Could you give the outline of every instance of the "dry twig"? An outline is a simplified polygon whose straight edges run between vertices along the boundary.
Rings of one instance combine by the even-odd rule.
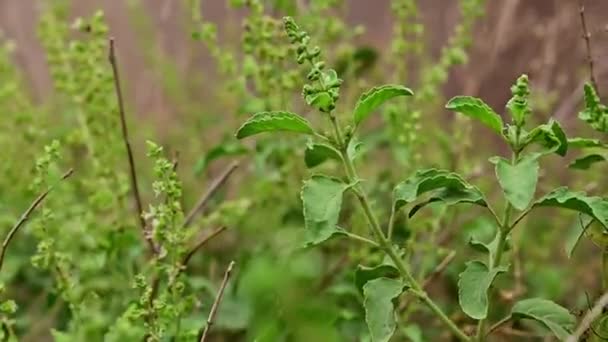
[[[210,329],[212,325],[216,315],[223,296],[223,294],[229,279],[233,268],[235,263],[234,261],[231,261],[224,275],[224,277],[217,295],[213,304],[211,310],[207,319],[205,328],[204,329],[199,342],[204,342]]]
[[[52,186],[42,193],[34,200],[26,211],[22,215],[18,221],[11,229],[8,233],[3,242],[0,251],[0,271],[2,268],[6,251],[10,243],[18,231],[26,222],[29,218],[32,213],[44,200],[53,188]],[[65,180],[73,174],[73,169],[69,169],[61,178],[61,180]]]
[[[599,96],[599,90],[597,81],[595,75],[593,54],[592,53],[591,34],[588,28],[587,22],[585,14],[585,8],[583,0],[579,0],[579,11],[582,29],[583,31],[583,37],[585,42],[586,50],[590,81],[598,94]]]
[[[590,329],[594,321],[603,313],[603,309],[608,305],[608,292],[600,297],[596,302],[594,306],[587,313],[583,318],[575,331],[572,335],[568,337],[567,342],[575,342],[579,341],[582,336],[586,331]]]
[[[110,38],[109,43],[109,53],[108,58],[112,68],[115,90],[118,102],[123,141],[127,152],[129,166],[131,187],[136,206],[136,212],[139,224],[145,239],[152,253],[158,254],[158,250],[154,243],[151,232],[143,216],[143,206],[138,186],[137,176],[133,154],[128,135],[128,128],[126,122],[126,117],[118,67],[117,62],[114,44],[114,38]]]

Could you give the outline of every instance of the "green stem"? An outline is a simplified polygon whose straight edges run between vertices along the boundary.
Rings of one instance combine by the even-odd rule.
[[[330,118],[334,130],[336,142],[340,150],[349,183],[356,184],[352,187],[364,211],[366,217],[379,246],[389,257],[393,262],[403,278],[406,280],[411,288],[412,293],[418,297],[452,332],[459,340],[467,342],[470,341],[469,337],[437,306],[411,274],[404,262],[395,249],[390,241],[384,234],[378,220],[371,207],[370,202],[365,192],[357,182],[358,178],[355,168],[346,151],[346,145],[339,125],[335,116],[330,113]]]
[[[602,285],[604,289],[604,291],[608,290],[608,248],[605,248],[602,253]]]
[[[519,222],[519,218],[513,223],[511,223],[511,217],[513,210],[511,203],[507,200],[502,220],[499,227],[499,237],[496,253],[493,257],[490,255],[490,269],[500,266],[504,250],[505,250],[507,238],[514,225]],[[477,328],[476,340],[481,342],[485,340],[486,334],[486,327],[487,319],[480,319]],[[516,164],[519,158],[519,152],[514,152],[512,156],[512,164]],[[488,316],[491,311],[492,301],[488,301]],[[492,293],[492,289],[491,287],[488,296],[491,297]]]

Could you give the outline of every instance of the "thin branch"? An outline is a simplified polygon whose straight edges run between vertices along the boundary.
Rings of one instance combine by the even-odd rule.
[[[430,285],[439,275],[443,273],[448,266],[454,259],[456,255],[456,251],[451,251],[431,272],[425,279],[422,283],[422,289],[426,290]],[[411,297],[407,296],[399,305],[398,312],[404,311],[411,301]]]
[[[0,271],[2,268],[6,251],[10,243],[20,228],[24,225],[31,215],[34,210],[41,204],[53,188],[51,185],[47,190],[40,194],[31,204],[27,210],[23,213],[18,221],[11,229],[8,233],[3,242],[0,251]],[[61,178],[60,180],[65,180],[73,174],[73,169],[69,169]]]
[[[123,98],[118,67],[117,62],[114,44],[114,38],[109,38],[109,53],[108,58],[112,68],[115,90],[118,102],[123,141],[127,152],[129,166],[131,186],[136,206],[136,213],[140,227],[143,233],[145,239],[152,253],[157,254],[158,252],[152,237],[152,233],[149,229],[143,216],[143,206],[139,190],[135,165],[133,154],[129,139]]]
[[[343,231],[342,233],[351,239],[369,244],[370,245],[377,248],[380,248],[380,245],[374,241],[354,233]]]
[[[583,31],[583,37],[585,42],[586,50],[590,81],[598,94],[599,96],[599,90],[597,81],[595,75],[593,54],[592,53],[591,34],[588,28],[585,13],[585,8],[583,0],[579,0],[579,11],[582,29]]]
[[[216,315],[223,296],[223,294],[229,279],[233,268],[235,263],[234,261],[231,261],[224,275],[224,277],[219,290],[208,317],[206,323],[206,325],[202,334],[199,342],[204,342],[210,329],[212,325]]]
[[[444,271],[454,259],[456,255],[456,252],[452,250],[435,268],[426,278],[423,282],[422,285],[423,289],[427,288],[438,276],[444,272]]]
[[[593,323],[603,312],[604,307],[608,306],[608,292],[600,297],[597,301],[592,309],[588,311],[581,321],[579,325],[573,334],[569,336],[566,342],[575,342],[579,341],[582,336],[586,331],[590,329]]]
[[[193,255],[200,249],[204,246],[211,240],[226,230],[228,228],[225,226],[221,226],[203,238],[186,254],[182,260],[180,269],[185,268],[188,264]]]
[[[190,225],[196,216],[206,205],[211,198],[228,179],[238,166],[238,162],[233,161],[224,171],[220,176],[213,181],[211,185],[208,189],[201,197],[189,213],[187,214],[183,224],[184,228]]]

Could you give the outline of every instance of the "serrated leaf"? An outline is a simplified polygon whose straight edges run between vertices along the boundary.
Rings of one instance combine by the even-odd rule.
[[[395,278],[399,276],[399,270],[393,265],[385,263],[373,267],[369,267],[362,265],[358,265],[354,276],[355,286],[359,291],[363,292],[363,288],[366,283],[374,279],[381,278]]]
[[[499,183],[507,200],[518,210],[524,210],[533,199],[536,188],[538,177],[539,165],[537,159],[539,155],[536,154],[523,157],[517,164],[513,165],[503,158],[492,158],[489,160],[495,164],[495,172]]]
[[[480,99],[468,96],[456,96],[449,101],[446,105],[446,109],[454,111],[475,119],[479,121],[490,128],[498,134],[502,134],[503,124],[502,118],[489,106]]]
[[[536,201],[533,205],[535,207],[558,207],[560,208],[574,210],[592,217],[608,229],[608,201],[596,196],[588,196],[582,192],[574,192],[565,187],[561,187],[552,191]]]
[[[367,325],[373,342],[388,342],[394,332],[396,327],[396,323],[393,303],[393,299],[400,295],[403,291],[403,285],[401,281],[387,278],[377,278],[366,283],[363,289],[364,297],[364,305]]]
[[[568,140],[562,128],[558,122],[552,119],[546,124],[540,125],[533,129],[526,137],[527,141],[530,143],[536,143],[541,145],[549,152],[554,152],[561,156],[565,156],[568,149]]]
[[[303,211],[306,229],[308,230],[308,234],[307,245],[312,245],[320,243],[328,239],[333,235],[341,232],[337,225],[341,209],[343,193],[349,186],[338,179],[320,175],[313,175],[309,180],[305,181],[301,193],[301,197],[303,204]]]
[[[565,340],[570,334],[576,323],[576,318],[566,309],[552,301],[540,298],[531,298],[529,299],[521,300],[514,305],[511,312],[512,317],[516,319],[532,319],[543,324],[545,326],[551,330],[556,337],[561,340]]]
[[[297,114],[285,111],[274,111],[270,112],[264,112],[256,113],[243,124],[237,131],[236,136],[239,139],[265,132],[278,132],[280,131],[307,134],[313,134],[314,132],[308,121]]]
[[[393,191],[394,205],[396,209],[414,201],[422,195],[429,192],[433,192],[431,199],[425,203],[441,201],[451,204],[466,202],[483,206],[487,205],[480,190],[467,182],[458,174],[443,170],[434,169],[420,170],[413,176],[398,184]],[[419,210],[421,206],[414,209]]]
[[[464,313],[474,319],[478,320],[485,319],[488,313],[488,291],[494,280],[499,273],[506,272],[507,268],[503,266],[496,267],[490,270],[486,264],[480,261],[471,261],[466,264],[465,270],[460,274],[458,284],[459,303]]]
[[[313,143],[308,145],[305,151],[305,163],[308,168],[312,168],[317,166],[330,159],[339,160],[341,159],[340,153],[336,149],[331,146],[327,144]]]
[[[568,143],[570,148],[588,148],[597,147],[608,148],[608,145],[604,143],[597,139],[592,139],[584,138],[576,137],[578,138],[574,138],[568,139]]]
[[[581,170],[585,170],[589,169],[592,165],[601,162],[606,161],[606,157],[600,154],[590,154],[585,156],[578,158],[571,162],[568,166],[569,168]]]
[[[412,96],[413,92],[409,88],[399,85],[390,84],[372,88],[361,95],[355,106],[354,113],[354,119],[355,125],[358,125],[365,119],[375,110],[385,102],[395,97],[402,96]]]

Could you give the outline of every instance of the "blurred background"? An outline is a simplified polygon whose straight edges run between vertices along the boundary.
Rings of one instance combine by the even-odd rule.
[[[569,136],[600,136],[577,118],[589,72],[578,1],[554,0],[255,0],[0,0],[0,227],[9,227],[43,186],[68,167],[76,167],[76,178],[49,198],[43,214],[12,243],[1,278],[20,310],[6,322],[25,341],[99,341],[135,341],[148,322],[128,315],[140,296],[131,285],[136,274],[153,279],[134,216],[124,148],[119,133],[116,101],[107,58],[107,37],[114,36],[145,210],[158,203],[159,156],[146,151],[148,139],[157,142],[174,166],[183,185],[181,204],[186,213],[234,159],[241,164],[195,221],[184,241],[222,225],[229,228],[193,257],[184,282],[188,297],[179,327],[185,332],[179,341],[192,341],[205,318],[228,261],[236,260],[236,270],[219,315],[213,341],[369,341],[360,292],[352,282],[357,264],[372,265],[383,261],[378,251],[336,239],[302,252],[303,222],[299,192],[303,180],[311,173],[302,162],[306,140],[286,136],[235,142],[234,132],[253,111],[286,108],[309,118],[316,126],[323,122],[302,103],[301,89],[306,80],[305,71],[294,62],[279,18],[292,14],[343,80],[339,114],[346,117],[360,93],[376,84],[403,83],[417,92],[413,99],[382,108],[360,135],[366,147],[361,154],[360,170],[380,217],[386,217],[393,186],[420,168],[437,167],[458,171],[484,191],[492,201],[503,200],[488,158],[509,152],[503,141],[479,125],[443,109],[447,99],[458,94],[480,97],[501,114],[511,94],[510,88],[520,74],[529,74],[534,112],[530,121],[536,125],[555,117]],[[601,291],[601,248],[584,240],[573,255],[569,250],[579,223],[577,215],[542,209],[513,234],[514,276],[501,280],[496,320],[517,298],[540,296],[552,299],[578,313]],[[452,261],[427,289],[468,333],[476,323],[459,311],[457,283],[465,261],[477,254],[465,247],[471,235],[492,232],[493,222],[476,211],[437,207],[420,212],[411,225],[406,217],[398,219],[394,241],[404,247],[416,277],[423,281],[445,257],[454,254]],[[606,165],[599,165],[584,174],[565,167],[577,154],[562,159],[552,155],[543,161],[538,194],[564,184],[597,196],[607,196]],[[600,95],[608,94],[608,0],[583,0]],[[393,341],[450,341],[422,306],[402,300],[401,325]],[[496,341],[550,341],[542,327],[517,323],[497,333]],[[365,221],[352,198],[345,198],[342,223],[357,233],[368,234]],[[341,168],[329,161],[311,172],[340,174]],[[157,324],[173,332],[172,318]],[[69,270],[67,281],[55,268]],[[62,153],[50,143],[59,139]]]

